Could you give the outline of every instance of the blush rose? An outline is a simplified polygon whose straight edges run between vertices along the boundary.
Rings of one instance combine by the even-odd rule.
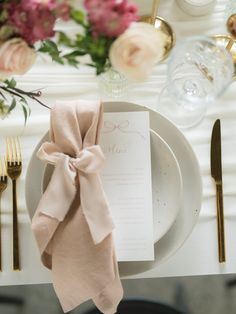
[[[115,40],[111,47],[109,55],[110,61],[114,69],[125,75],[130,79],[136,81],[143,81],[147,79],[151,72],[155,64],[160,61],[165,51],[165,43],[166,35],[159,31],[155,29],[152,25],[145,23],[139,22],[141,23],[134,23],[120,36]]]
[[[27,43],[23,40],[19,38],[14,38],[5,42],[0,45],[0,78],[5,79],[9,76],[16,74],[20,75],[24,74],[31,68],[34,63],[36,59],[36,54],[35,50],[29,47]]]

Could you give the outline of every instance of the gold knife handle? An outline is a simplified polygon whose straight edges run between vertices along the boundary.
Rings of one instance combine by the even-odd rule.
[[[217,210],[217,215],[218,235],[218,246],[219,258],[219,262],[222,263],[226,261],[225,246],[225,240],[224,223],[224,219],[223,200],[223,192],[222,183],[220,182],[218,183],[216,183],[216,190]]]

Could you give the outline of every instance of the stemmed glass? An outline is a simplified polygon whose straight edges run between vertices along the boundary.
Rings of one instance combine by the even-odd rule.
[[[193,126],[201,121],[205,114],[208,103],[212,102],[220,96],[225,90],[232,80],[234,68],[232,58],[229,52],[223,47],[219,46],[211,39],[207,37],[192,37],[183,41],[176,45],[171,54],[169,59],[167,73],[167,83],[160,93],[157,107],[157,111],[166,116],[178,126],[184,128]]]

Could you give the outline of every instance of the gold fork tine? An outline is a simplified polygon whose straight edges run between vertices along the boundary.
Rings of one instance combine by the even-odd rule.
[[[2,157],[1,160],[1,176],[7,176],[6,163],[6,161],[4,157]]]
[[[20,162],[22,162],[22,158],[21,149],[20,142],[18,137],[16,137],[16,142],[15,140],[16,148],[17,160],[18,164]]]
[[[9,136],[6,140],[6,144],[7,158],[8,162],[12,162],[11,163],[15,162],[17,158],[16,153],[16,146],[14,138],[10,137]]]
[[[11,160],[10,152],[9,143],[9,138],[6,138],[6,156],[7,162],[10,162]]]

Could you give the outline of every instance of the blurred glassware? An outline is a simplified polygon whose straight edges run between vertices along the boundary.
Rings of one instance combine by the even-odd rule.
[[[228,0],[225,6],[225,19],[226,21],[229,17],[230,16],[235,13],[236,13],[236,1],[234,0]]]
[[[223,47],[217,45],[214,40],[207,37],[191,37],[178,43],[171,53],[168,64],[167,75],[167,83],[159,95],[159,101],[157,107],[157,111],[164,115],[179,127],[183,128],[192,127],[201,121],[206,112],[207,104],[212,102],[220,96],[225,90],[232,80],[234,69],[232,57],[228,51]]]
[[[128,92],[130,86],[130,82],[128,80],[126,76],[117,71],[112,67],[110,67],[107,71],[99,75],[99,88],[102,99],[108,99],[106,98],[113,99],[121,99],[121,98],[126,96]]]

